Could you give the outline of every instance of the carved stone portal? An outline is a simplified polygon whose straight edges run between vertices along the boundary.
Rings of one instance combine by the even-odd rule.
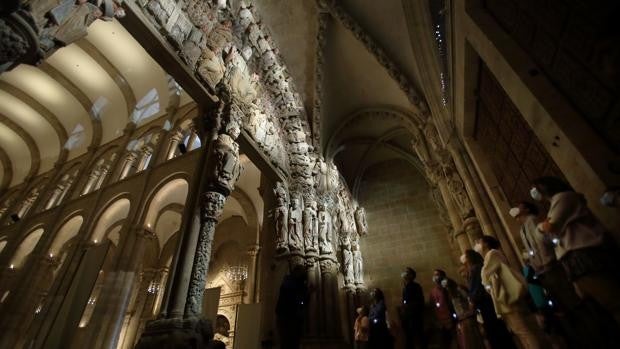
[[[279,253],[284,253],[288,251],[288,197],[287,192],[282,182],[277,182],[274,192],[276,199],[276,207],[274,211],[274,216],[276,232],[276,251]]]

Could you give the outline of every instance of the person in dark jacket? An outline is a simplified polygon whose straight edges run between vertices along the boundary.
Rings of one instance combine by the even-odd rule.
[[[481,280],[481,271],[484,261],[481,255],[477,252],[473,250],[465,250],[465,265],[468,270],[468,294],[469,300],[474,308],[482,317],[484,322],[483,326],[486,337],[492,349],[517,349],[506,326],[502,320],[497,318],[492,299],[490,295],[485,290]]]
[[[369,334],[368,347],[372,349],[389,349],[393,348],[393,339],[389,331],[386,313],[387,309],[383,292],[379,288],[372,290],[372,297],[373,301],[369,313],[370,327]]]
[[[424,310],[425,302],[422,288],[415,280],[417,275],[415,270],[411,268],[407,268],[405,272],[401,275],[403,279],[403,289],[401,311],[401,321],[405,337],[405,348],[426,348],[426,340],[424,334]]]
[[[276,314],[280,340],[282,349],[299,349],[304,322],[305,310],[307,306],[309,295],[307,280],[307,271],[303,265],[296,265],[293,269],[290,274],[285,276],[281,285],[278,299],[276,307]]]

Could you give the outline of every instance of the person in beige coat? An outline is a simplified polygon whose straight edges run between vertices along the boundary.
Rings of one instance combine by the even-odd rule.
[[[530,311],[525,300],[527,294],[526,281],[519,271],[510,267],[504,254],[499,250],[500,246],[498,240],[490,236],[484,236],[477,241],[475,248],[484,256],[484,262],[481,272],[481,278],[486,290],[491,295],[497,316],[503,318],[510,331],[517,337],[525,349],[541,349],[546,343],[543,332],[537,325],[533,315]]]

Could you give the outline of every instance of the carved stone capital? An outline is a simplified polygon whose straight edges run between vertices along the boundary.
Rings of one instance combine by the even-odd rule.
[[[335,261],[332,259],[321,259],[319,263],[322,275],[323,274],[335,274],[338,272],[339,268],[339,264]]]

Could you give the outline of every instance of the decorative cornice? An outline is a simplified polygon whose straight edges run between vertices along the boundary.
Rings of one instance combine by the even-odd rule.
[[[101,121],[99,116],[94,114],[93,107],[93,103],[81,89],[61,72],[50,64],[45,61],[38,65],[40,69],[62,85],[69,93],[73,95],[83,108],[90,116],[92,126],[93,134],[90,146],[97,147],[101,144],[103,131]]]
[[[385,68],[387,72],[398,84],[400,88],[405,94],[410,102],[418,111],[424,119],[430,117],[430,110],[424,97],[410,80],[386,53],[384,49],[372,38],[346,10],[337,0],[325,0],[324,3],[327,7],[334,18],[335,18],[358,39],[375,58],[381,66]]]

